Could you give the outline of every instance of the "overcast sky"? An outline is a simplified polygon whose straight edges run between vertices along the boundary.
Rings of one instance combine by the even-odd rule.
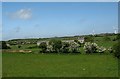
[[[118,3],[116,2],[103,2],[99,3],[95,2],[82,2],[76,3],[70,2],[72,3],[66,2],[67,3],[63,2],[59,3],[55,2],[46,3],[41,2],[35,3],[37,2],[26,2],[28,3],[23,2],[19,3],[15,2],[5,3],[5,1],[2,5],[2,11],[3,31],[2,29],[3,40],[5,40],[17,38],[41,38],[43,37],[66,36],[89,34],[92,33],[93,29],[95,32],[96,33],[104,33],[109,32],[113,33],[114,31],[113,27],[116,28],[118,27]]]

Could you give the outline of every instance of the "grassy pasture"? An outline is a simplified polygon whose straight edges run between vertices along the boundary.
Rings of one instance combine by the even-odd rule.
[[[112,41],[113,38],[117,37],[115,36],[108,36],[111,40],[111,41],[106,41],[105,42],[104,37],[94,37],[95,43],[96,43],[100,46],[102,46],[108,48],[113,46],[117,41]]]
[[[117,77],[118,75],[118,64],[117,59],[113,57],[113,56],[109,54],[110,55],[100,55],[96,54],[90,55],[82,55],[84,54],[73,55],[53,54],[30,54],[10,53],[3,53],[3,72],[3,77],[72,77],[70,76],[75,77]]]

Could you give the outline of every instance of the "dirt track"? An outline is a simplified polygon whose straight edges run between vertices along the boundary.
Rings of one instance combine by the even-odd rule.
[[[31,53],[33,51],[29,50],[16,50],[8,49],[6,50],[2,50],[2,52],[4,52],[5,54],[5,52],[18,53]]]

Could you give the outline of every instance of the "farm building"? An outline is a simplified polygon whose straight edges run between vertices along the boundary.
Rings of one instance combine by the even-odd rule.
[[[49,41],[38,41],[37,44],[38,47],[42,42],[46,42],[47,45],[49,45]]]
[[[84,43],[85,41],[84,37],[80,37],[82,38],[78,38],[78,40],[80,43]]]

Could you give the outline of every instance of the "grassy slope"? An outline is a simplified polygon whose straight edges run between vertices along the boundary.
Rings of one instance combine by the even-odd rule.
[[[61,76],[65,77],[66,76],[72,76],[89,77],[114,77],[118,76],[118,64],[116,59],[112,57],[112,55],[78,55],[66,55],[48,54],[21,54],[15,53],[17,54],[4,53],[3,56],[3,76],[8,77],[12,76],[13,77],[18,76],[16,77],[21,76],[19,77],[24,76],[24,77],[27,76],[33,77],[42,76],[50,76],[48,77],[54,76],[58,77]]]
[[[117,41],[106,41],[105,42],[104,37],[95,37],[95,42],[100,46],[102,46],[108,48],[113,46]],[[114,36],[108,36],[112,39],[111,40],[116,37]]]

